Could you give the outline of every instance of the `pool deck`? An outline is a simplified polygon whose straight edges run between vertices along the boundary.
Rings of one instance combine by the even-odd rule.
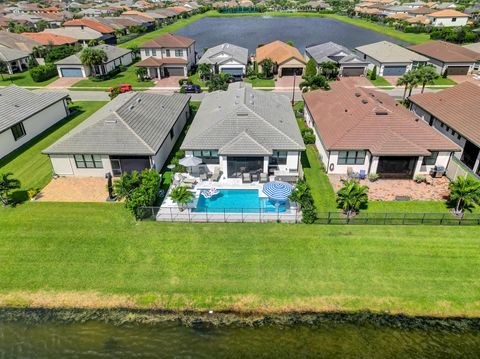
[[[195,194],[195,200],[184,208],[180,209],[176,203],[174,203],[168,195],[172,188],[171,186],[156,216],[156,221],[177,222],[230,222],[234,223],[243,222],[272,222],[297,223],[301,222],[301,212],[295,207],[289,207],[283,212],[266,212],[262,209],[254,210],[248,208],[248,213],[239,209],[238,213],[231,212],[231,209],[225,209],[220,212],[196,212],[192,211],[196,208],[201,191],[212,188],[223,189],[258,190],[260,197],[267,197],[262,193],[263,183],[258,182],[246,183],[242,183],[241,179],[223,179],[218,182],[208,181],[198,181],[192,190]]]

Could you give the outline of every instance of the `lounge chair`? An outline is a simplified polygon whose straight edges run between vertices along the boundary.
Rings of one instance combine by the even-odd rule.
[[[190,184],[194,185],[197,182],[194,178],[188,177],[184,179],[183,182],[185,184]]]
[[[252,182],[251,175],[250,173],[243,173],[242,176],[242,183],[250,183]]]
[[[267,174],[262,172],[261,174],[260,172],[260,177],[259,179],[260,183],[265,183],[269,182],[269,178]]]
[[[222,173],[221,172],[219,167],[215,167],[214,171],[211,177],[211,180],[216,182],[219,181],[220,178]]]
[[[208,177],[206,173],[201,173],[199,176],[199,177],[201,181],[205,181],[209,178]]]

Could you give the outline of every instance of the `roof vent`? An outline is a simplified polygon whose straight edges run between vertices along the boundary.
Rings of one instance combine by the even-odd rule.
[[[248,113],[244,112],[239,112],[238,111],[237,116],[245,117],[248,116]]]
[[[130,105],[129,108],[129,110],[133,110],[134,109],[134,105]]]
[[[14,107],[19,108],[20,106],[21,105],[15,104]]]
[[[345,112],[348,112],[348,109],[345,109]]]
[[[141,102],[141,98],[137,98],[136,101],[138,103],[140,103]]]
[[[358,92],[356,92],[355,95],[356,97],[360,97],[362,95]]]
[[[384,116],[388,115],[388,111],[379,109],[380,110],[376,110],[375,113],[378,116]]]
[[[368,100],[366,99],[362,99],[362,101],[360,101],[364,104],[367,104],[368,102]]]
[[[105,120],[105,124],[106,123],[114,124],[117,123],[117,120],[115,119],[109,119]]]

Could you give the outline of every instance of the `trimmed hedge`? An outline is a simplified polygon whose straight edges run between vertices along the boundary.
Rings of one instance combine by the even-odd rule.
[[[57,70],[56,65],[49,63],[47,64],[34,67],[29,70],[31,76],[34,82],[42,82],[50,79],[56,76],[57,76]]]

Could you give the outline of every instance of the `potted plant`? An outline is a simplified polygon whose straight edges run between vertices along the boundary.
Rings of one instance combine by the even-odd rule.
[[[184,209],[188,206],[186,205],[191,202],[194,198],[195,197],[193,193],[185,186],[179,186],[174,188],[171,192],[169,196],[172,200],[173,202],[177,203],[180,210],[181,211],[186,210]]]

